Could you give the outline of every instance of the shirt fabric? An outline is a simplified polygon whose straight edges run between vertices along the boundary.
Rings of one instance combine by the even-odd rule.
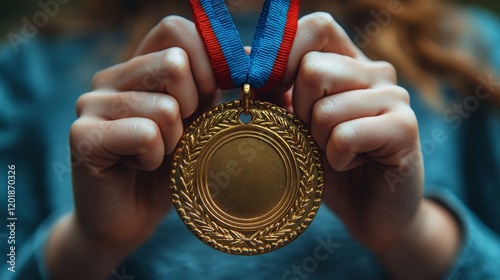
[[[8,270],[9,265],[3,261],[0,266],[0,279],[48,279],[44,258],[45,245],[51,229],[58,219],[73,208],[68,136],[70,126],[75,119],[75,102],[82,93],[88,91],[91,78],[94,73],[113,64],[116,51],[127,39],[121,34],[88,35],[71,38],[54,38],[39,36],[33,38],[17,52],[6,42],[0,48],[0,174],[7,174],[7,165],[16,165],[16,260],[15,273]],[[426,195],[450,210],[457,218],[463,230],[463,238],[459,254],[444,279],[500,279],[500,111],[481,100],[466,117],[447,119],[442,112],[431,109],[411,87],[406,87],[411,93],[411,105],[417,116],[425,166]],[[111,279],[197,279],[388,279],[373,253],[364,248],[351,237],[337,216],[323,205],[310,227],[295,241],[281,249],[267,254],[249,257],[229,255],[208,247],[191,234],[173,209],[166,215],[152,237],[112,272]],[[496,70],[500,70],[500,22],[490,14],[476,10],[468,12],[471,21],[476,27],[477,45],[484,46],[482,54]],[[7,260],[9,230],[2,225],[0,232],[0,260]],[[464,97],[443,85],[443,92],[450,97],[450,103],[472,108]],[[0,192],[0,220],[7,221],[7,191],[5,185]]]

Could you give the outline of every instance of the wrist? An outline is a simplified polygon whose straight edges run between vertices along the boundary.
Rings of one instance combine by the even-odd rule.
[[[383,264],[395,279],[435,279],[440,277],[446,272],[453,262],[460,245],[460,229],[458,223],[452,214],[446,209],[432,201],[424,199],[421,204],[412,222],[400,239],[383,250],[376,252]]]
[[[87,235],[81,228],[74,213],[64,217],[57,223],[49,237],[46,250],[46,261],[49,272],[54,279],[106,279],[114,268],[125,258],[127,254],[121,250],[111,248],[104,246]]]

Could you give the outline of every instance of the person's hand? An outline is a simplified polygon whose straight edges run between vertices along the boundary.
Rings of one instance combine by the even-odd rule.
[[[73,165],[73,186],[75,205],[74,213],[55,235],[64,236],[64,231],[72,233],[73,243],[79,236],[94,249],[109,252],[113,258],[124,257],[149,238],[171,205],[169,186],[169,156],[174,150],[183,132],[183,120],[212,104],[218,90],[213,71],[203,43],[199,36],[193,23],[180,17],[167,17],[150,32],[139,47],[135,57],[125,62],[99,72],[94,76],[92,92],[82,95],[77,102],[77,119],[71,127],[70,137]],[[48,253],[55,258],[61,255]],[[60,242],[54,237],[52,242]]]
[[[353,236],[370,249],[380,249],[395,241],[413,221],[422,200],[423,182],[423,167],[419,144],[418,131],[415,115],[409,105],[409,96],[406,90],[396,85],[396,70],[388,63],[369,60],[353,43],[328,13],[316,13],[300,18],[296,36],[289,60],[286,75],[276,92],[286,92],[282,95],[269,94],[268,99],[294,112],[310,129],[312,135],[322,152],[325,172],[325,187],[324,200],[342,219]],[[396,180],[394,175],[402,177],[401,172],[411,168],[402,179]],[[258,98],[265,98],[263,93]]]
[[[126,247],[136,247],[148,238],[171,204],[169,193],[169,160],[164,158],[173,152],[183,132],[183,120],[193,114],[198,107],[200,95],[214,95],[217,87],[208,56],[192,22],[178,17],[168,17],[152,30],[138,49],[137,56],[127,61],[97,73],[93,80],[94,91],[81,96],[77,103],[78,120],[71,126],[70,140],[72,156],[80,162],[73,169],[73,180],[76,217],[86,233],[109,246]]]
[[[287,92],[278,98],[272,95],[267,99],[272,99],[297,114],[299,118],[309,126],[313,137],[322,152],[325,172],[324,201],[343,221],[354,238],[388,262],[388,268],[395,277],[426,279],[439,276],[451,262],[458,246],[458,228],[451,214],[433,203],[423,199],[423,165],[416,118],[409,104],[409,93],[397,85],[396,71],[389,63],[370,60],[353,44],[344,31],[327,13],[315,13],[300,19],[296,36],[289,60],[286,74],[277,92]]]

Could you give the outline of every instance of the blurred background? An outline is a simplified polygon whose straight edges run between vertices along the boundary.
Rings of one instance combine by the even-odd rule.
[[[35,12],[39,10],[38,1],[34,0],[2,0],[0,3],[0,41],[6,40],[6,35],[17,27],[23,24],[22,17],[27,16],[31,16]],[[452,0],[469,6],[479,6],[493,11],[500,14],[500,1],[496,0],[478,0],[472,1],[468,0]],[[66,0],[62,2],[68,2],[68,5],[72,5],[79,2],[79,0]],[[46,0],[41,0],[44,2],[49,2]]]

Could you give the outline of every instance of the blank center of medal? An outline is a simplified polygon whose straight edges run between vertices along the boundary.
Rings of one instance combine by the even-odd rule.
[[[284,161],[277,150],[268,143],[258,138],[248,137],[241,137],[229,141],[220,146],[212,155],[208,163],[208,184],[213,201],[221,210],[230,215],[239,218],[254,218],[267,214],[277,205],[284,195],[286,187],[286,174]]]

